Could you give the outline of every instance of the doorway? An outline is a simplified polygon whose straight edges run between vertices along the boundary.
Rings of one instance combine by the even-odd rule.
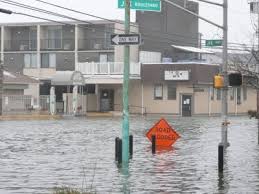
[[[182,95],[182,116],[185,117],[191,117],[192,115],[192,95]]]
[[[102,89],[100,95],[101,95],[100,98],[100,111],[103,112],[113,111],[114,109],[114,90],[112,89]]]

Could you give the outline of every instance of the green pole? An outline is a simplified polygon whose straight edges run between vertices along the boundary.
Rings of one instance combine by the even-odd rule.
[[[128,96],[129,76],[129,62],[130,50],[129,45],[125,45],[124,48],[124,68],[123,87],[123,120],[122,139],[122,163],[123,167],[127,167],[128,166],[129,158],[129,113]],[[130,30],[130,0],[125,0],[125,28],[125,34],[129,34]]]

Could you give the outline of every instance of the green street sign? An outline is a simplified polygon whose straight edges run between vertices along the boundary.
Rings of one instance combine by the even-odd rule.
[[[213,46],[222,46],[223,42],[223,41],[219,39],[217,40],[206,40],[206,44],[204,45],[212,47]]]
[[[161,0],[130,0],[130,8],[136,10],[148,11],[152,11],[161,12]],[[118,8],[125,8],[125,0],[118,0]]]

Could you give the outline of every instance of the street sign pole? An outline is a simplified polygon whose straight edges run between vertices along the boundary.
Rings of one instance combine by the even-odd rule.
[[[222,133],[221,143],[223,144],[224,148],[227,148],[229,145],[227,137],[228,129],[228,85],[228,76],[227,72],[228,62],[228,0],[224,0],[223,9],[223,53],[223,57],[222,72],[224,80],[224,86],[222,90],[222,114],[223,120],[221,133]]]
[[[2,108],[3,94],[3,81],[4,77],[3,72],[3,63],[4,62],[0,61],[0,117],[2,114]]]
[[[128,96],[129,76],[129,64],[130,50],[130,46],[128,45],[124,45],[124,67],[123,86],[123,120],[122,139],[122,165],[123,169],[128,167],[129,159],[129,113]],[[125,0],[125,28],[125,34],[129,34],[130,30],[130,0]]]

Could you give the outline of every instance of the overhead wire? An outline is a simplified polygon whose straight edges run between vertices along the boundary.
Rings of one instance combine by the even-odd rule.
[[[35,0],[35,1],[43,3],[49,5],[62,9],[70,11],[81,14],[89,16],[100,19],[112,22],[123,24],[124,23],[119,21],[113,20],[112,20],[102,17],[91,14],[84,12],[73,9],[58,5],[58,4],[51,3],[41,0]],[[163,31],[163,35],[173,35],[185,38],[188,37],[183,35],[172,33],[164,33]],[[188,36],[189,40],[191,38],[193,38],[193,40],[199,40],[199,39],[199,38],[192,36]],[[155,32],[154,30],[150,29],[149,31],[151,32]],[[136,27],[138,25],[131,24],[131,25]],[[161,31],[156,31],[157,33],[161,33]],[[218,28],[217,31],[217,36],[219,36],[218,32]],[[200,39],[201,40],[207,40],[205,39]],[[232,43],[235,44],[239,44],[237,43]]]
[[[42,9],[34,7],[24,4],[19,3],[14,1],[8,0],[0,0],[0,2],[20,7],[31,10],[43,13],[50,15],[55,15],[53,16],[64,18],[73,20],[84,23],[91,24],[93,24],[91,22],[77,19],[77,18],[70,17],[62,14],[56,13]],[[163,37],[159,36],[160,39],[164,39],[168,41],[168,40],[175,43],[176,42],[178,42],[187,44],[191,45],[190,44],[197,46],[197,44],[193,42],[195,41],[189,42],[177,40],[171,38]],[[72,25],[72,24],[43,18],[38,17],[38,18],[49,21],[59,23],[66,25]],[[63,9],[68,9],[71,11],[79,12],[79,13],[88,15],[87,13],[81,12],[61,6],[54,4],[51,5],[54,6],[58,6]],[[108,21],[117,23],[119,22],[115,20],[111,20],[101,17],[90,14],[93,17],[99,17],[99,19],[104,19]],[[154,37],[158,38],[153,34],[149,34],[145,33],[146,34],[142,34],[142,36],[147,37]],[[89,29],[92,29],[99,30],[94,28],[83,26],[79,26],[81,29],[81,27]],[[39,0],[35,0],[37,1],[46,3],[45,1]],[[32,15],[27,14],[23,14],[23,15],[32,16]],[[175,34],[164,34],[167,35],[177,35]],[[186,36],[180,35],[184,38],[188,37]],[[119,30],[116,28],[112,28],[110,29],[115,29]],[[195,38],[195,40],[198,40],[198,38]],[[188,36],[189,40],[191,37]],[[107,32],[105,31],[101,30],[103,31],[101,32]],[[239,44],[237,43],[232,43],[235,44]],[[206,39],[202,39],[200,40],[204,40]],[[111,33],[110,30],[109,33]],[[123,29],[118,29],[121,30]],[[172,43],[167,43],[170,44]]]
[[[42,9],[26,5],[26,4],[17,3],[17,2],[9,0],[0,0],[0,2],[1,2],[15,6],[31,10],[43,13],[50,15],[73,20],[84,23],[86,22],[82,20],[79,20],[76,18],[71,17],[61,14],[56,13]],[[101,31],[103,32],[107,32],[107,31],[105,31],[89,27],[85,26],[80,26],[80,25],[77,27]],[[161,38],[172,41],[177,41],[172,39],[164,37],[158,37]],[[196,45],[194,44],[196,43],[190,42],[182,41],[187,44],[191,44]],[[142,36],[151,36],[151,34],[145,33],[146,34],[142,34]],[[110,28],[112,29],[124,31],[124,30],[116,28]],[[62,22],[62,23],[68,25],[72,25],[69,23]],[[152,36],[153,37],[154,37],[153,33]],[[86,23],[89,24],[89,22]],[[112,33],[110,32],[108,32],[108,33]],[[54,21],[53,19],[52,21]]]

